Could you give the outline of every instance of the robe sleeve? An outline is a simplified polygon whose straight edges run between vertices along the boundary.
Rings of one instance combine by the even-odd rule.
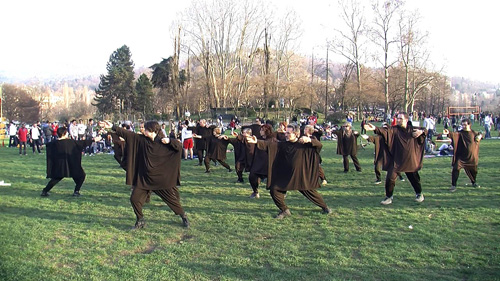
[[[82,150],[86,147],[91,145],[93,143],[93,139],[92,138],[90,139],[80,140],[76,141],[76,146],[77,144],[78,149]]]
[[[420,129],[424,131],[421,135],[416,138],[417,139],[417,143],[420,145],[426,144],[425,143],[426,137],[428,133],[428,130],[422,127],[423,128],[417,128],[415,129]]]
[[[171,141],[167,144],[165,144],[163,145],[169,146],[175,151],[177,152],[182,151],[183,147],[182,148],[182,143],[177,139],[173,138],[169,138],[170,140]],[[160,141],[161,143],[161,138]]]
[[[124,138],[126,143],[132,143],[132,141],[136,138],[137,134],[116,126],[115,124],[112,129],[114,131],[115,131],[118,136]]]
[[[320,153],[321,150],[323,145],[322,144],[320,141],[314,138],[315,139],[311,139],[311,143],[314,148],[316,149],[317,153]]]

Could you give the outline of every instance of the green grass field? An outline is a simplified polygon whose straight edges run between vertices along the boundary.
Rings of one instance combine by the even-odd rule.
[[[13,185],[0,187],[0,280],[406,280],[500,280],[500,205],[499,160],[500,140],[482,140],[478,181],[482,188],[467,187],[468,179],[462,170],[456,193],[449,192],[451,174],[450,157],[425,159],[421,175],[425,201],[421,204],[414,202],[414,193],[408,181],[396,183],[394,203],[388,206],[379,205],[384,196],[383,185],[374,185],[373,146],[360,151],[358,156],[364,169],[362,173],[355,172],[351,162],[351,172],[344,175],[340,156],[335,155],[336,142],[324,141],[323,164],[329,184],[319,190],[334,213],[327,216],[298,192],[289,192],[286,200],[293,215],[283,220],[272,219],[278,212],[267,191],[263,187],[260,199],[250,200],[251,189],[246,179],[244,184],[236,184],[236,173],[227,173],[222,166],[214,167],[212,174],[204,174],[204,167],[194,167],[194,161],[182,161],[181,201],[191,221],[191,229],[183,228],[180,219],[156,196],[143,208],[148,226],[140,231],[129,231],[136,219],[129,201],[130,190],[125,184],[124,173],[110,154],[83,158],[83,166],[88,175],[80,198],[71,197],[74,185],[71,179],[65,179],[54,188],[49,198],[40,198],[40,191],[48,181],[45,177],[45,155],[19,156],[17,149],[0,147],[0,179]],[[232,152],[227,163],[234,164]]]

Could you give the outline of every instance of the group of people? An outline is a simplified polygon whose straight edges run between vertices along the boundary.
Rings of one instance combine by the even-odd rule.
[[[316,189],[327,183],[321,164],[322,131],[312,120],[302,126],[282,122],[275,132],[270,124],[265,124],[257,117],[252,125],[242,126],[239,134],[234,132],[229,136],[222,133],[220,127],[208,124],[203,118],[194,126],[189,121],[183,124],[182,142],[174,136],[166,136],[158,122],[150,121],[140,124],[140,130],[136,133],[123,126],[117,126],[107,122],[99,122],[99,126],[107,130],[123,143],[122,167],[126,172],[126,184],[132,187],[130,201],[136,216],[135,229],[145,227],[145,221],[142,209],[152,192],[158,195],[182,220],[183,225],[189,227],[189,222],[180,202],[179,192],[181,159],[194,158],[191,150],[195,145],[199,166],[204,165],[206,173],[211,173],[211,163],[215,161],[232,173],[231,167],[227,162],[226,152],[229,144],[233,146],[237,182],[244,183],[243,172],[249,172],[248,180],[252,189],[251,198],[260,198],[259,185],[264,181],[273,201],[280,211],[275,218],[280,219],[292,215],[285,201],[287,191],[297,190],[326,214],[333,212]],[[424,127],[413,127],[406,113],[398,113],[396,125],[385,124],[378,128],[369,122],[362,125],[365,130],[375,132],[370,141],[375,144],[374,164],[377,184],[381,183],[381,168],[387,172],[385,183],[385,197],[380,204],[387,205],[392,203],[395,184],[397,179],[404,180],[401,173],[405,173],[415,192],[415,202],[424,202],[419,172],[422,167],[424,151],[428,130]],[[76,184],[73,196],[79,196],[85,173],[81,166],[81,151],[92,143],[101,140],[100,136],[90,137],[83,140],[71,139],[68,127],[60,127],[57,131],[59,141],[47,144],[47,176],[50,180],[42,192],[41,196],[49,196],[49,192],[63,177],[72,177]],[[465,118],[462,122],[463,130],[456,132],[446,131],[455,147],[452,162],[452,183],[450,191],[455,192],[460,169],[464,168],[474,187],[476,183],[479,144],[482,135],[471,130],[471,121]],[[351,158],[357,171],[362,172],[357,156],[357,140],[360,134],[352,129],[351,123],[347,122],[331,131],[338,137],[337,154],[343,156],[344,172],[349,172],[349,157]]]
[[[25,123],[21,123],[19,127],[13,122],[10,122],[8,126],[7,132],[9,135],[9,148],[14,147],[19,147],[19,155],[27,155],[26,149],[29,144],[32,148],[33,154],[37,153],[42,155],[41,149],[43,145],[51,141],[56,138],[53,133],[54,128],[57,130],[58,125],[54,123],[49,123],[48,121],[42,124],[39,122],[34,122],[30,127]]]

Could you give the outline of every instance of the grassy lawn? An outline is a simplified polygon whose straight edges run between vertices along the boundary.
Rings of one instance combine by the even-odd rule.
[[[71,179],[65,179],[54,188],[49,198],[40,198],[40,191],[48,181],[45,177],[45,155],[19,156],[17,149],[0,147],[0,179],[13,185],[0,187],[0,280],[406,280],[500,280],[500,205],[499,160],[500,140],[482,140],[478,181],[482,188],[467,187],[468,179],[462,170],[456,193],[449,193],[451,177],[450,157],[424,159],[421,175],[425,201],[421,204],[414,202],[414,193],[408,181],[396,183],[394,203],[388,206],[379,205],[384,196],[383,185],[374,185],[373,146],[360,151],[358,156],[364,170],[358,174],[351,164],[351,172],[344,174],[341,157],[335,154],[336,142],[324,141],[323,164],[329,184],[319,190],[334,213],[327,216],[298,192],[289,192],[286,200],[292,212],[291,217],[278,221],[272,218],[279,212],[263,187],[260,199],[250,200],[251,189],[246,178],[244,184],[236,184],[236,173],[227,173],[222,166],[214,167],[211,174],[204,174],[204,167],[194,167],[194,161],[182,161],[181,201],[191,221],[191,229],[183,228],[180,219],[156,196],[143,208],[148,226],[140,231],[129,231],[136,219],[129,201],[130,190],[125,184],[124,173],[110,154],[83,158],[83,166],[87,174],[80,198],[71,197],[74,185]],[[228,153],[228,163],[233,164],[233,153]]]

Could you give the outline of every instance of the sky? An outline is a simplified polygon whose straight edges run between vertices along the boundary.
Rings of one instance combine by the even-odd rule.
[[[1,18],[0,76],[15,77],[22,79],[36,76],[42,78],[61,76],[97,75],[106,73],[106,64],[112,52],[125,44],[129,47],[136,67],[149,66],[172,54],[173,44],[170,27],[177,14],[191,5],[190,1],[171,1],[149,0],[138,1],[96,0],[44,0],[0,1]],[[406,0],[407,8],[418,9],[421,16],[421,29],[430,33],[427,42],[436,71],[441,69],[446,75],[464,77],[480,81],[500,84],[500,41],[497,30],[500,25],[497,21],[500,1],[486,0],[467,1],[463,0]],[[339,26],[338,15],[339,11],[335,9],[335,0],[272,0],[278,12],[289,8],[294,9],[301,18],[303,32],[297,52],[307,55],[324,56],[325,42],[333,36],[332,26]],[[369,1],[360,1],[367,6]]]

